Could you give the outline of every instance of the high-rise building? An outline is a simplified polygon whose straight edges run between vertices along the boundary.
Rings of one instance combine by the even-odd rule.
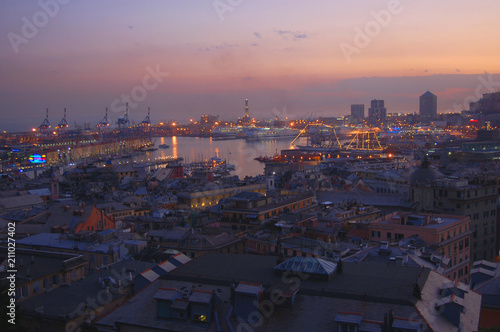
[[[420,103],[419,112],[421,117],[427,119],[435,119],[437,116],[437,96],[432,93],[429,90],[419,97],[419,105]]]
[[[368,111],[368,116],[370,121],[372,122],[376,122],[387,119],[386,118],[387,112],[387,110],[384,106],[384,100],[377,100],[375,99],[371,101],[371,106]]]
[[[364,104],[352,104],[351,107],[351,119],[352,123],[357,123],[363,121],[365,116],[364,113]]]
[[[249,116],[249,112],[248,99],[245,99],[245,117],[248,118]]]

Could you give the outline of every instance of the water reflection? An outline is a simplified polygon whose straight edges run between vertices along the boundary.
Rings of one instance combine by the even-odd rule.
[[[212,140],[211,138],[195,137],[175,137],[162,137],[156,140],[156,145],[163,144],[170,145],[170,149],[160,149],[153,152],[146,157],[155,159],[160,157],[164,158],[168,156],[178,157],[182,157],[186,163],[207,160],[213,157],[217,157],[226,160],[227,162],[236,166],[236,171],[234,173],[241,177],[247,176],[254,176],[262,173],[265,165],[253,159],[260,156],[272,156],[284,149],[289,149],[292,139],[287,139],[260,141],[247,142],[241,139],[235,140]]]

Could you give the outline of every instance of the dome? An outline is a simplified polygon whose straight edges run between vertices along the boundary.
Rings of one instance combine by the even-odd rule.
[[[410,177],[410,184],[413,185],[417,183],[423,183],[432,182],[440,178],[440,176],[439,172],[434,169],[430,167],[430,163],[426,158],[422,163],[420,167],[413,171],[413,172]]]

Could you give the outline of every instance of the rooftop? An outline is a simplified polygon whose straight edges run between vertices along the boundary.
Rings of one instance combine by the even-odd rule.
[[[312,295],[328,293],[343,297],[367,299],[392,303],[399,303],[414,304],[416,300],[413,296],[413,284],[418,278],[419,284],[425,282],[429,271],[418,267],[389,265],[382,268],[372,263],[360,264],[345,262],[343,266],[343,273],[337,275],[329,281],[320,282],[308,279],[301,281],[301,292]],[[277,257],[245,254],[208,253],[182,266],[172,272],[167,278],[177,280],[198,280],[207,283],[225,284],[230,285],[234,280],[266,285],[278,284],[282,278],[274,274],[273,270],[277,263]]]
[[[78,266],[82,266],[87,264],[87,263],[80,254],[58,253],[37,250],[25,249],[17,247],[16,250],[16,261],[17,277],[20,278],[18,282],[23,283],[27,280],[35,280],[56,273],[66,271]],[[7,259],[7,247],[0,247],[0,261],[3,261]],[[0,275],[0,279],[3,279],[3,271]]]
[[[26,311],[31,315],[42,314],[46,317],[58,317],[67,320],[76,314],[78,307],[83,303],[87,303],[87,298],[96,298],[98,292],[103,289],[99,281],[108,278],[113,278],[114,282],[118,285],[118,280],[123,279],[123,281],[128,280],[129,272],[134,277],[138,274],[154,265],[153,263],[137,261],[122,261],[110,265],[105,268],[98,271],[83,279],[77,281],[66,287],[60,287],[22,302],[21,309]],[[111,285],[110,289],[113,299],[124,296],[119,292],[117,287]]]

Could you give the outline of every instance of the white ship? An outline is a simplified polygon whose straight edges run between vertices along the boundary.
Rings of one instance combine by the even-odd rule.
[[[243,138],[245,137],[245,133],[248,128],[246,127],[240,126],[236,126],[228,127],[230,126],[226,127],[217,127],[211,132],[212,139],[216,140],[235,139],[239,138]]]
[[[265,127],[263,128],[253,128],[248,130],[245,135],[245,140],[248,141],[268,140],[272,139],[295,138],[301,131],[286,127],[280,128],[271,128]]]

